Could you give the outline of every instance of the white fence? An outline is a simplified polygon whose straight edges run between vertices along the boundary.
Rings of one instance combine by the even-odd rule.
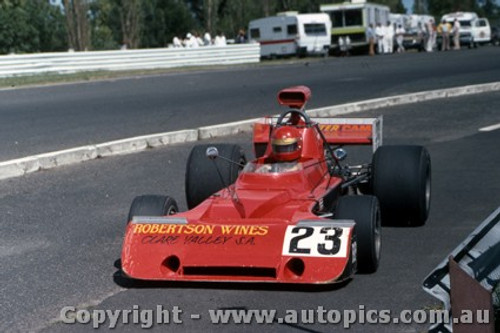
[[[97,71],[104,70],[110,71],[167,68],[191,66],[222,65],[232,64],[255,63],[260,62],[260,43],[238,44],[221,47],[210,46],[195,48],[175,48],[105,51],[49,53],[18,55],[10,55],[0,56],[0,77],[25,76],[46,73],[72,73],[84,71]]]

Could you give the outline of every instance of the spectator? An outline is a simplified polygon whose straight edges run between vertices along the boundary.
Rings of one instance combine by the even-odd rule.
[[[425,50],[425,42],[427,38],[423,27],[422,26],[422,22],[418,22],[417,27],[417,33],[418,51],[420,52]]]
[[[236,38],[236,43],[240,44],[242,43],[246,43],[246,34],[244,29],[240,29]]]
[[[403,43],[404,39],[404,35],[406,32],[402,25],[400,23],[397,28],[395,33],[396,35],[397,47],[398,45],[397,52],[399,53],[403,53],[405,50]]]
[[[455,18],[452,30],[454,47],[454,50],[459,50],[460,48],[460,30],[461,26],[459,21]]]
[[[205,46],[208,46],[212,44],[211,36],[209,32],[208,31],[206,32],[205,33],[203,37],[203,42]]]
[[[192,34],[191,33],[187,33],[183,43],[185,47],[190,48],[195,48],[199,47],[199,44],[196,37]]]
[[[204,42],[203,40],[197,32],[194,33],[195,39],[197,46],[204,46]]]
[[[215,38],[214,45],[217,46],[226,46],[227,44],[225,35],[221,32],[218,32]]]
[[[451,27],[449,23],[448,23],[444,20],[442,20],[438,27],[438,33],[440,33],[442,37],[441,50],[444,51],[450,50],[450,35]]]
[[[383,43],[385,30],[381,25],[381,23],[377,23],[377,25],[375,29],[375,34],[377,41],[377,52],[378,54],[382,54],[383,52]]]
[[[432,18],[426,23],[427,42],[426,45],[426,51],[428,52],[432,52],[434,48],[436,37],[436,31],[434,21]]]
[[[182,43],[178,37],[176,36],[174,36],[173,41],[173,46],[174,48],[178,48],[182,47]]]
[[[351,41],[349,36],[345,36],[345,37],[340,36],[338,42],[339,44],[340,56],[349,56],[349,52],[351,47]]]
[[[372,56],[376,53],[375,52],[374,48],[376,35],[373,27],[373,24],[369,24],[369,26],[367,30],[366,31],[366,36],[369,42],[369,55]]]
[[[390,21],[388,21],[386,27],[385,26],[384,41],[384,53],[388,53],[389,54],[393,53],[393,49],[394,47],[393,42],[395,33],[394,28]]]

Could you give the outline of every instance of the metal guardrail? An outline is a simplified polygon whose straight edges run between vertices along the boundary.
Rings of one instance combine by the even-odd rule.
[[[500,303],[498,299],[492,300],[492,292],[500,284],[500,206],[488,217],[444,260],[427,276],[423,283],[423,289],[433,296],[442,301],[446,310],[451,310],[453,317],[460,313],[460,309],[491,311],[490,322],[486,325],[480,325],[476,322],[463,326],[455,322],[439,323],[431,328],[430,332],[494,332],[494,321],[492,308],[493,302]]]
[[[191,66],[222,65],[232,64],[255,63],[260,62],[260,44],[256,43],[249,44],[239,44],[223,46],[208,46],[196,48],[174,48],[104,51],[49,53],[18,55],[8,55],[0,56],[0,77],[25,76],[47,73],[72,73],[86,71],[96,71],[100,70],[109,71],[168,68]]]

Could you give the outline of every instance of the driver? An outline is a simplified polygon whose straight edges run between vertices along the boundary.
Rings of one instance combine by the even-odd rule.
[[[284,125],[286,126],[277,127],[273,132],[271,138],[272,153],[270,158],[273,163],[263,165],[257,172],[265,173],[268,172],[289,172],[299,170],[298,160],[300,159],[302,150],[302,139],[300,131],[292,126]]]
[[[274,159],[279,162],[296,162],[300,158],[301,154],[302,147],[301,136],[300,132],[294,127],[290,126],[283,126],[276,128],[273,132],[271,140],[272,150]]]

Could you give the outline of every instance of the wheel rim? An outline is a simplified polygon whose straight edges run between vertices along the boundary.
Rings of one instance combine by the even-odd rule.
[[[172,215],[177,213],[177,211],[175,207],[173,206],[169,207],[169,208],[166,215]]]

